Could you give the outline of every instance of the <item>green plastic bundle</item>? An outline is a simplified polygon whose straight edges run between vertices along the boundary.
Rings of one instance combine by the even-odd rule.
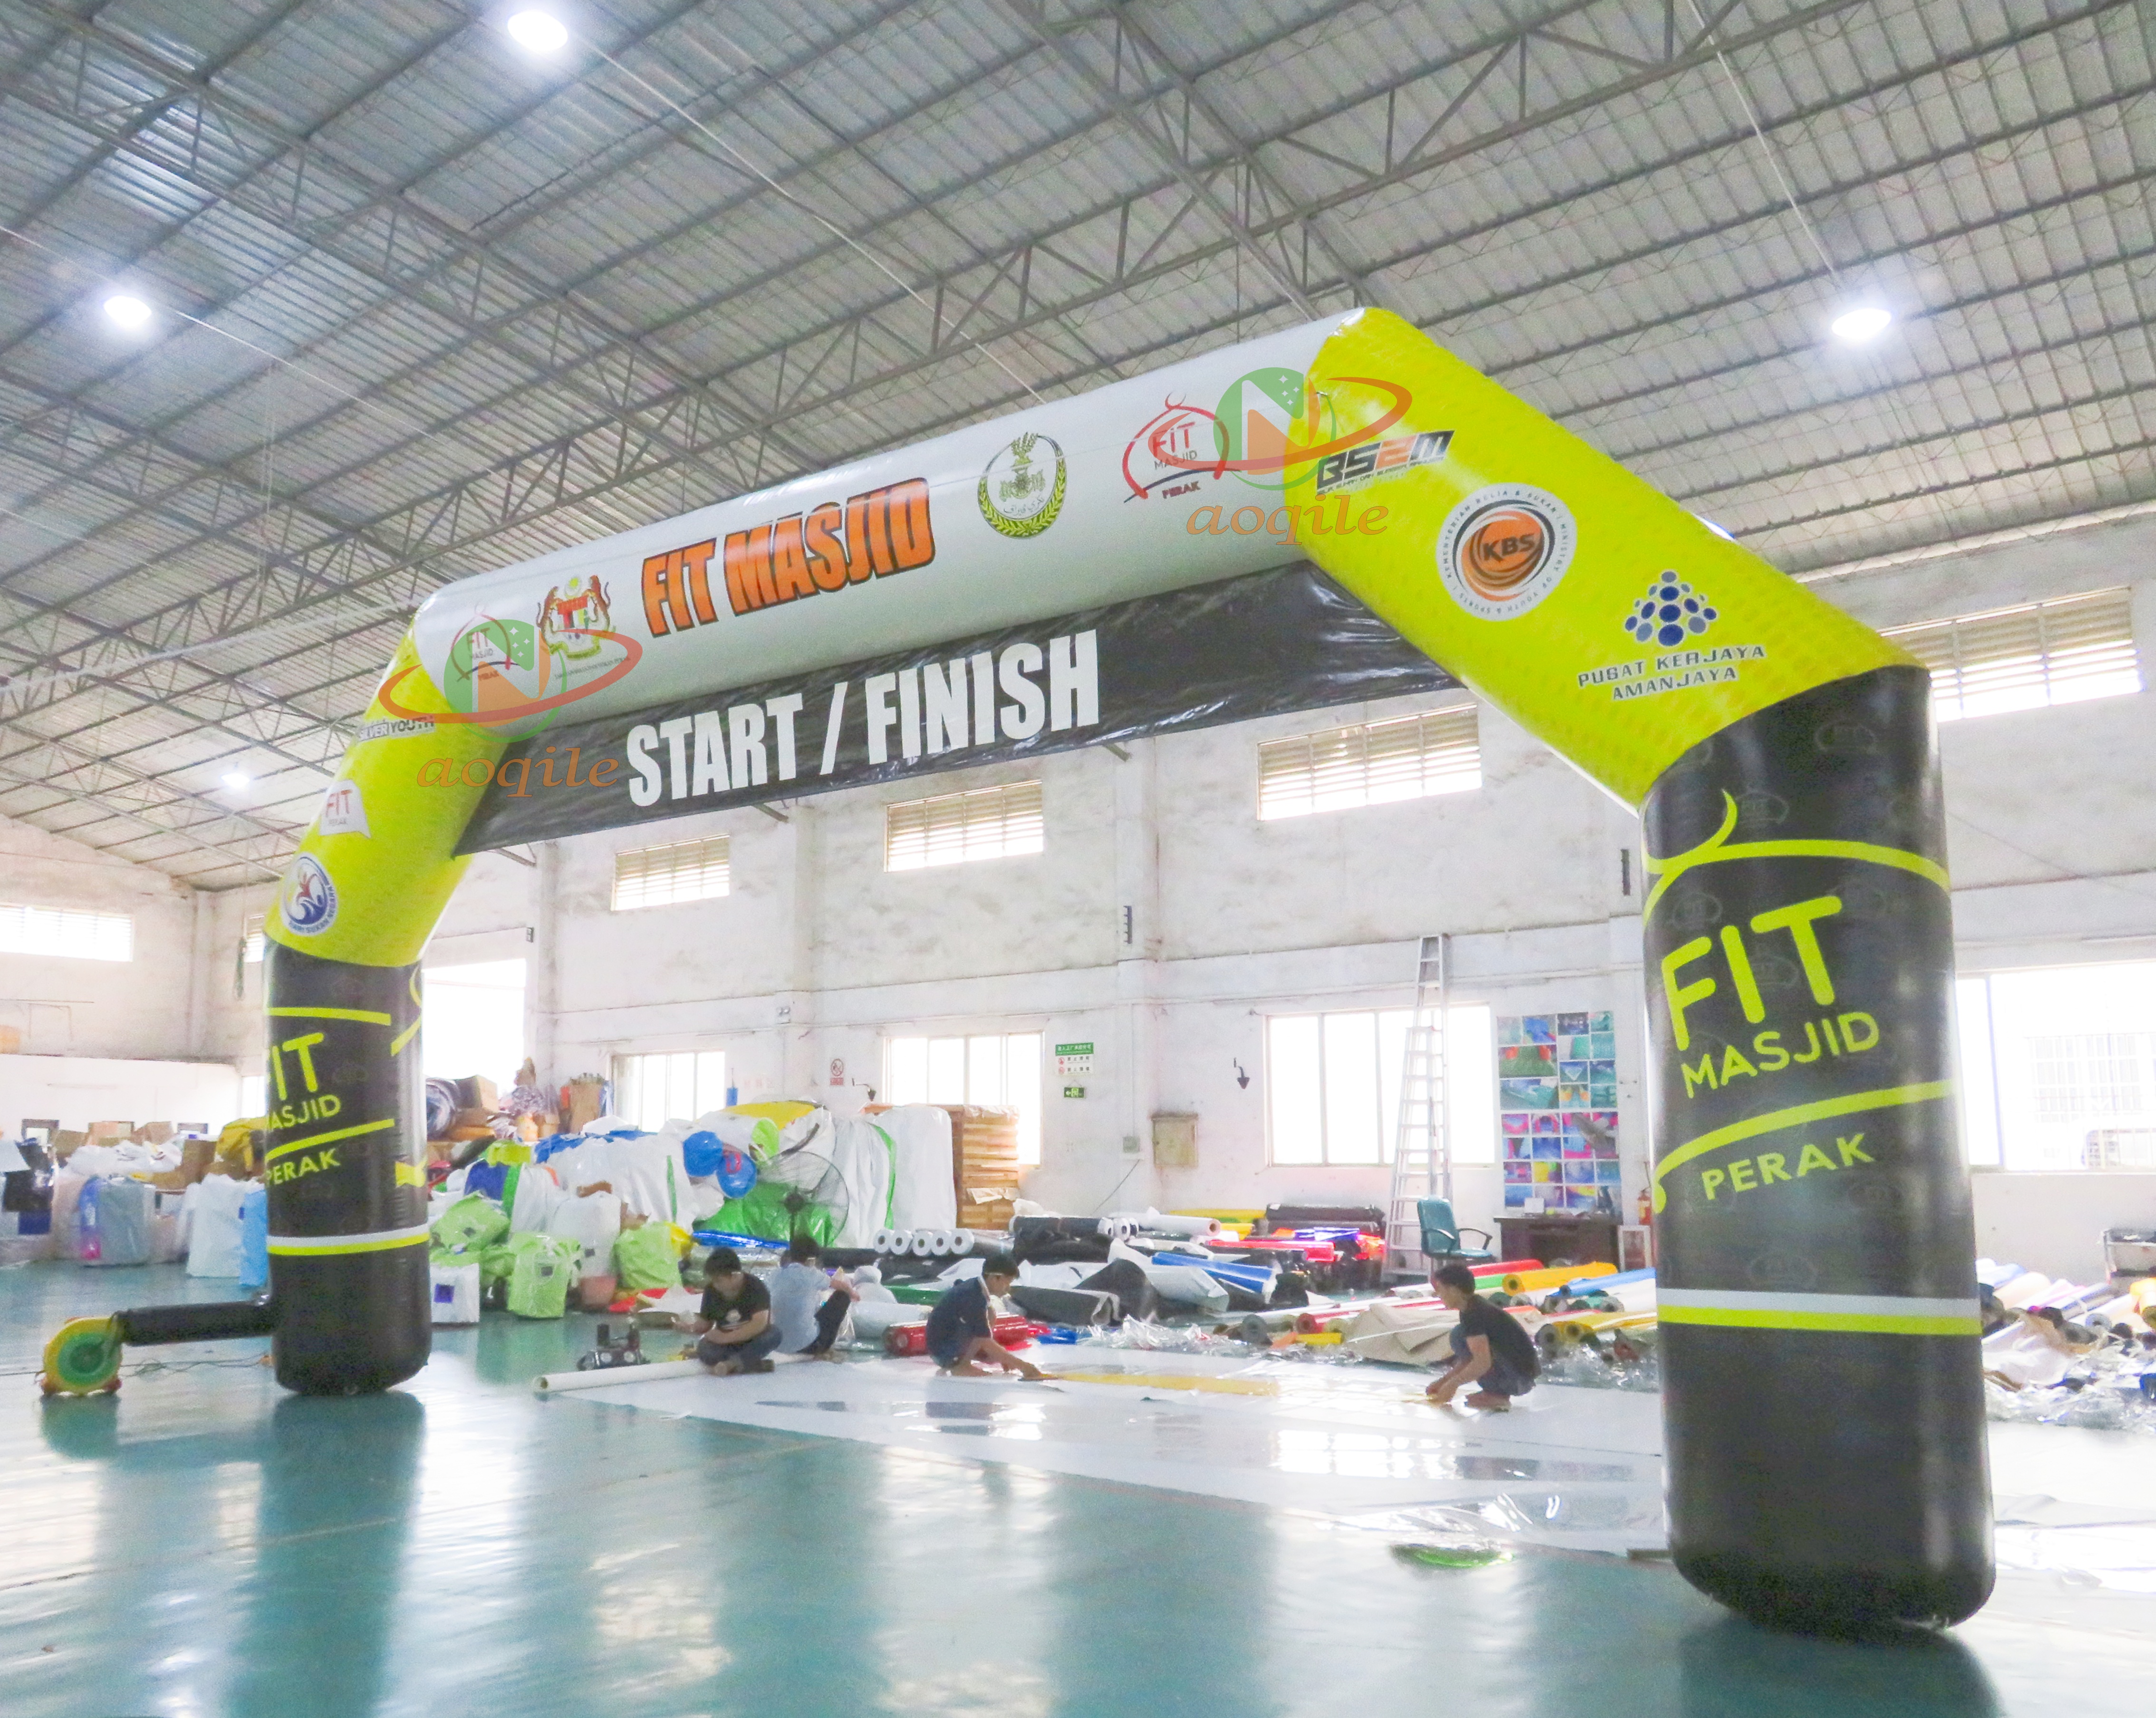
[[[649,1223],[638,1228],[622,1230],[615,1241],[613,1257],[619,1285],[626,1291],[680,1287],[680,1262],[671,1231],[666,1224]]]
[[[443,1251],[474,1253],[490,1246],[508,1233],[510,1218],[501,1207],[481,1194],[470,1194],[454,1203],[431,1227],[433,1246]]]
[[[507,1308],[512,1314],[528,1318],[559,1318],[564,1315],[569,1285],[578,1278],[582,1254],[581,1244],[573,1240],[535,1233],[515,1238],[534,1244],[516,1248],[507,1290]]]
[[[824,1246],[834,1245],[839,1226],[833,1211],[819,1203],[803,1198],[798,1191],[778,1182],[761,1180],[744,1197],[729,1201],[711,1223],[729,1231],[785,1243],[798,1234],[805,1234]],[[794,1200],[797,1208],[789,1208],[788,1199]]]

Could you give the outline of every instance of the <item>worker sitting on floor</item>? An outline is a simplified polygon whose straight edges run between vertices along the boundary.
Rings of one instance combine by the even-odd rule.
[[[818,1359],[835,1362],[839,1358],[833,1346],[857,1293],[843,1271],[828,1276],[819,1266],[820,1248],[807,1235],[797,1235],[789,1244],[783,1262],[769,1283],[773,1319],[779,1332],[779,1351],[806,1354]]]
[[[955,1283],[931,1310],[926,1333],[929,1353],[941,1370],[953,1377],[978,1377],[990,1376],[992,1368],[1014,1372],[1028,1379],[1039,1380],[1045,1375],[1029,1362],[1008,1351],[993,1339],[989,1300],[1006,1295],[1017,1279],[1018,1267],[1009,1254],[995,1253],[984,1259],[979,1275]]]
[[[1476,1280],[1467,1265],[1454,1263],[1440,1266],[1432,1274],[1432,1285],[1440,1300],[1460,1315],[1450,1337],[1454,1361],[1450,1369],[1429,1386],[1427,1394],[1433,1404],[1447,1404],[1462,1386],[1479,1382],[1481,1387],[1467,1397],[1467,1406],[1496,1412],[1508,1408],[1513,1397],[1531,1392],[1540,1367],[1534,1346],[1523,1326],[1509,1314],[1477,1295]]]
[[[769,1356],[781,1343],[780,1331],[772,1326],[770,1293],[763,1283],[746,1271],[738,1255],[731,1249],[714,1248],[705,1263],[706,1288],[698,1315],[677,1321],[678,1327],[701,1336],[694,1357],[716,1375],[727,1376],[747,1372],[770,1372],[773,1368]]]

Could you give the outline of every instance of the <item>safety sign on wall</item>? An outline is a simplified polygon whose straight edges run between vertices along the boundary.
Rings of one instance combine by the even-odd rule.
[[[1055,1046],[1057,1077],[1061,1081],[1081,1081],[1091,1077],[1094,1070],[1095,1044],[1090,1042],[1060,1044]]]

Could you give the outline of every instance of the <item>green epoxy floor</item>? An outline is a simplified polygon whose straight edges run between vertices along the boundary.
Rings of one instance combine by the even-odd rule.
[[[1991,1608],[1950,1637],[1886,1648],[1784,1638],[1729,1618],[1662,1567],[1551,1551],[1467,1572],[1397,1564],[1381,1538],[1255,1506],[966,1460],[531,1397],[528,1379],[588,1346],[588,1319],[439,1332],[434,1362],[403,1391],[346,1403],[287,1397],[262,1367],[224,1364],[131,1377],[116,1398],[43,1403],[29,1375],[44,1339],[63,1319],[131,1305],[228,1298],[230,1285],[187,1280],[178,1270],[28,1266],[0,1274],[0,1709],[8,1718],[568,1715],[979,1714],[983,1718],[1440,1712],[1509,1715],[1961,1718],[2123,1708],[2156,1684],[2155,1600],[2010,1576]],[[259,1342],[135,1352],[133,1359],[244,1361]]]

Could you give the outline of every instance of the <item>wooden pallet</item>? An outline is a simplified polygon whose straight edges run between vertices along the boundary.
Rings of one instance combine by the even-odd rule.
[[[1007,1229],[1013,1213],[1013,1203],[1019,1195],[1021,1171],[1017,1151],[1017,1111],[966,1105],[942,1105],[952,1116],[953,1134],[953,1171],[959,1228]]]

